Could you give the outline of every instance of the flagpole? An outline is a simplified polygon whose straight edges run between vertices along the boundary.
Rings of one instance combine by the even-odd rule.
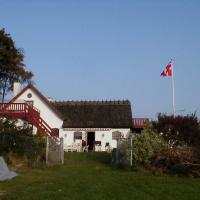
[[[175,119],[176,110],[175,109],[175,87],[174,74],[174,62],[172,62],[174,60],[171,60],[172,67],[172,90],[173,104],[173,115]]]

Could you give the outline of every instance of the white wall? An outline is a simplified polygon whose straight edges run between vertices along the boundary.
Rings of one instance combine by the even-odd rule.
[[[104,151],[105,151],[105,146],[107,142],[110,144],[111,148],[116,148],[117,146],[117,141],[112,139],[112,132],[118,131],[122,133],[123,137],[125,137],[125,139],[130,131],[130,129],[110,129],[112,130],[100,131],[94,131],[95,133],[95,141],[101,141],[101,150]],[[64,147],[67,146],[73,145],[74,143],[75,142],[77,143],[81,141],[75,141],[74,140],[74,132],[77,132],[77,131],[66,130],[62,129],[61,131],[60,129],[60,137],[63,137],[64,139]],[[87,140],[87,131],[78,131],[78,132],[82,132],[82,136],[83,140]]]
[[[40,114],[41,116],[47,123],[51,128],[61,128],[63,123],[63,120],[58,117],[52,110],[52,109],[47,106],[39,97],[33,90],[29,88],[20,96],[18,98],[14,103],[28,101],[33,101],[34,103],[33,102],[34,107],[35,107],[40,110]],[[31,99],[30,97],[29,99],[27,96],[30,92],[32,95]]]
[[[73,144],[74,142],[74,131],[65,131],[62,129],[60,129],[59,134],[60,139],[62,136],[64,141],[64,146],[69,146]]]

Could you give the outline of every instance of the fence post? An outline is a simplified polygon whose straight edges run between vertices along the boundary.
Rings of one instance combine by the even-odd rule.
[[[64,141],[63,138],[60,138],[60,155],[61,163],[64,164],[64,146],[63,148],[64,143],[63,145]]]
[[[130,145],[131,149],[130,154],[130,165],[132,168],[132,162],[133,154],[132,150],[133,152],[132,147],[132,135],[130,139],[131,144]]]
[[[118,164],[118,157],[119,145],[119,140],[117,138],[117,142],[116,155],[116,159],[115,157],[116,161],[117,166]]]
[[[48,160],[49,146],[49,137],[47,135],[46,140],[46,164],[48,164]]]

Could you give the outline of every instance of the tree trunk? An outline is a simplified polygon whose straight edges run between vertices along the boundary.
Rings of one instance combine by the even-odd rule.
[[[4,103],[5,96],[6,92],[7,80],[7,78],[4,82],[4,84],[2,90],[3,90],[2,95],[2,103]]]

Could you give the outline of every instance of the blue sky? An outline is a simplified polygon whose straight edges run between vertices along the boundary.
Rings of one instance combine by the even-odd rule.
[[[39,90],[46,96],[50,96],[57,100],[76,100],[129,99],[132,104],[133,116],[155,118],[158,112],[172,114],[172,91],[170,78],[163,78],[159,75],[172,57],[175,61],[176,108],[178,114],[189,114],[197,110],[198,116],[200,116],[200,94],[199,90],[200,58],[200,0],[194,0],[150,0],[81,0],[14,0],[0,0],[0,27],[6,29],[16,42],[16,46],[24,49],[26,67],[34,73],[34,81]]]

